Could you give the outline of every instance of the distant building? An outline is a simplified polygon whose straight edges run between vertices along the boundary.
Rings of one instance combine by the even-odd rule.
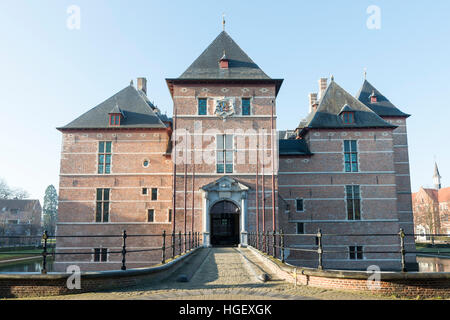
[[[37,236],[33,239],[27,238],[18,238],[0,239],[0,246],[26,245],[39,243],[40,239],[39,238],[41,230],[41,219],[42,209],[39,200],[34,200],[28,199],[24,200],[14,199],[2,199],[0,202],[0,236],[8,236],[12,237],[17,236]]]
[[[418,236],[418,240],[429,240],[430,237],[426,236],[426,234],[446,234],[450,235],[449,209],[450,205],[450,187],[445,188],[441,188],[441,177],[436,163],[435,166],[433,180],[434,188],[425,188],[421,187],[418,192],[412,194],[415,231]]]

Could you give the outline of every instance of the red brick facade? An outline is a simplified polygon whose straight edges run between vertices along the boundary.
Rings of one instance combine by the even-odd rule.
[[[320,227],[324,233],[368,235],[323,239],[329,250],[340,251],[325,255],[325,268],[364,269],[375,263],[383,269],[400,269],[400,261],[398,233],[400,228],[413,232],[405,117],[385,118],[392,126],[373,114],[385,127],[311,129],[296,139],[304,139],[311,152],[298,155],[278,155],[278,139],[270,134],[276,130],[276,99],[282,80],[268,78],[265,74],[229,78],[224,72],[234,72],[233,56],[239,50],[232,46],[226,53],[230,60],[229,69],[220,70],[217,58],[216,78],[195,79],[183,77],[167,80],[173,103],[175,119],[164,121],[166,128],[129,128],[121,125],[127,121],[127,111],[119,127],[94,128],[62,127],[63,139],[61,165],[59,218],[56,235],[119,235],[125,228],[129,234],[153,234],[172,231],[175,219],[175,232],[201,232],[204,246],[217,244],[220,233],[231,225],[237,240],[231,244],[247,245],[247,233],[257,231],[256,215],[259,211],[259,231],[278,229],[293,234],[297,232],[297,223],[303,223],[304,233],[313,235]],[[56,265],[59,272],[69,264],[78,264],[84,270],[119,269],[121,253],[108,253],[107,261],[95,261],[94,248],[106,248],[110,251],[120,251],[120,238],[59,238],[57,242],[57,252],[92,252],[92,254],[58,256]],[[348,220],[346,187],[355,185],[360,187],[360,219]],[[344,147],[345,140],[356,140],[358,172],[345,172]],[[159,255],[148,253],[133,253],[127,260],[129,268],[158,263]],[[102,141],[111,143],[109,173],[99,173],[100,159],[99,145]],[[130,250],[157,247],[160,237],[131,238],[128,244]],[[304,254],[291,250],[286,261],[307,266],[316,264],[314,254]],[[109,189],[107,221],[98,222],[98,206],[105,204],[97,198],[99,188]],[[314,237],[291,237],[287,244],[301,248],[315,248]],[[214,213],[215,206],[225,204],[234,208],[238,217],[235,221],[227,214]],[[363,246],[362,259],[349,259],[349,246]],[[260,159],[259,172],[258,209],[256,205],[256,158]],[[176,196],[173,200],[173,160],[176,160]],[[113,112],[120,112],[127,105],[119,100]],[[407,249],[414,250],[414,238],[408,237],[406,243]],[[303,199],[303,210],[296,212],[296,199]],[[223,134],[233,136],[229,145],[226,139],[219,143]],[[176,202],[175,216],[170,220],[169,211]],[[249,103],[249,114],[244,113],[243,103]],[[152,188],[157,188],[157,199],[152,200]],[[225,42],[230,40],[222,33],[217,39]],[[389,237],[375,237],[376,233],[393,234]],[[415,263],[415,255],[408,255],[408,262]],[[262,176],[264,177],[265,206],[262,191]],[[153,209],[153,221],[149,221],[149,209]],[[201,106],[206,98],[206,110]],[[356,99],[353,104],[363,107]],[[195,182],[191,174],[195,168]],[[255,74],[252,68],[247,74]],[[143,188],[149,188],[144,196]]]

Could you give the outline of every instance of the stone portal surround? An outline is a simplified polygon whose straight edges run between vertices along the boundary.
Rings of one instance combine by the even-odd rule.
[[[248,230],[247,232],[248,224],[248,187],[229,177],[225,176],[201,188],[203,193],[202,202],[203,237],[203,247],[211,247],[210,236],[211,231],[210,220],[210,210],[217,202],[225,200],[233,202],[240,210],[240,246],[246,247],[248,243]]]

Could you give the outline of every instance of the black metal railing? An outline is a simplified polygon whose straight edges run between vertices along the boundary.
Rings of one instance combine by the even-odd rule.
[[[124,229],[120,235],[109,234],[103,235],[69,235],[49,236],[46,230],[41,236],[0,236],[0,254],[28,255],[36,255],[36,252],[27,252],[26,250],[18,252],[12,251],[2,251],[1,246],[2,242],[6,239],[15,238],[26,238],[41,239],[41,247],[42,251],[39,255],[42,259],[41,274],[47,274],[47,259],[49,256],[53,257],[67,255],[94,255],[94,252],[57,252],[54,245],[56,239],[73,238],[96,238],[100,239],[113,238],[121,239],[121,251],[108,250],[107,254],[119,254],[121,257],[121,270],[127,270],[127,256],[132,253],[140,253],[161,251],[161,265],[168,262],[167,253],[171,252],[171,259],[185,254],[199,247],[201,243],[201,234],[198,232],[179,233],[171,232],[171,245],[167,246],[167,234],[165,230],[160,234],[129,234]],[[127,246],[127,238],[160,238],[160,246],[143,249],[134,249],[130,250]],[[88,245],[94,247],[101,242],[96,241]],[[50,248],[54,250],[49,251]]]
[[[315,234],[292,234],[284,233],[282,230],[273,232],[262,232],[258,233],[254,232],[249,232],[249,245],[267,255],[279,260],[284,263],[286,259],[286,250],[316,254],[316,258],[312,260],[317,262],[316,267],[320,270],[324,269],[325,254],[349,254],[349,250],[334,250],[326,249],[325,244],[327,247],[346,246],[354,246],[355,241],[351,242],[347,241],[324,241],[324,238],[336,238],[381,237],[392,237],[391,245],[398,245],[398,250],[364,250],[362,254],[399,254],[401,267],[402,272],[407,272],[406,254],[418,254],[418,250],[406,250],[405,237],[412,237],[417,238],[418,234],[406,234],[402,228],[398,233],[384,234],[324,234],[320,228]],[[312,248],[301,248],[286,244],[290,242],[285,239],[290,237],[311,237],[315,238],[315,245],[310,245]],[[449,234],[422,234],[419,236],[432,237],[445,237],[450,240]],[[438,249],[436,254],[443,254]],[[450,247],[446,252],[450,255]],[[355,256],[359,253],[355,250],[354,254]],[[433,254],[433,251],[429,251],[428,254]],[[362,260],[354,259],[360,261]]]

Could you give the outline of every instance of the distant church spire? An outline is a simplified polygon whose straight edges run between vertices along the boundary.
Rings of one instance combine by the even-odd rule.
[[[433,182],[436,190],[437,188],[437,190],[441,189],[441,177],[438,168],[437,164],[435,161],[435,167],[434,169]]]

